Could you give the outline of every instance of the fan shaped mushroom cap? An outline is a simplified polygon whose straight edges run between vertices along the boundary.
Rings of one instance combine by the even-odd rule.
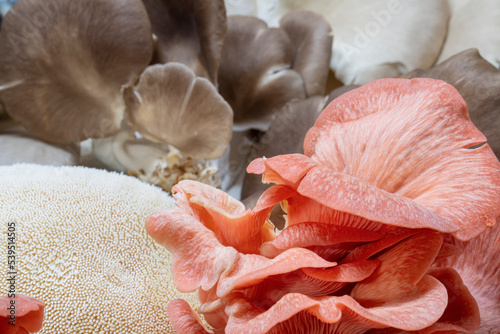
[[[151,28],[146,10],[140,0],[111,1],[107,0],[85,0],[77,1],[55,0],[46,1],[24,0],[15,4],[12,10],[5,17],[0,35],[0,86],[4,86],[0,93],[0,98],[10,116],[21,123],[30,133],[48,141],[64,143],[111,135],[119,130],[125,107],[122,95],[122,87],[134,83],[141,72],[151,60],[153,49]]]
[[[301,222],[301,211],[314,200],[321,204],[315,208],[320,212],[336,215],[339,211],[363,218],[348,223],[364,225],[376,229],[382,228],[374,221],[395,226],[417,228],[430,228],[447,233],[453,233],[459,240],[470,240],[495,222],[500,213],[500,163],[488,145],[484,136],[470,121],[465,102],[456,89],[442,81],[431,79],[381,79],[344,94],[328,105],[308,133],[304,142],[305,156],[297,154],[255,160],[246,171],[263,175],[263,181],[289,185],[303,196],[287,206],[288,215],[294,210],[297,220],[288,219],[288,225]]]
[[[427,70],[417,70],[407,73],[402,77],[407,78],[424,77],[437,79],[445,81],[455,87],[463,97],[467,104],[471,120],[486,137],[490,146],[499,159],[500,157],[500,85],[500,70],[489,63],[480,55],[477,49],[470,49],[457,54],[443,62]]]
[[[206,79],[197,76],[185,65],[177,63],[151,65],[142,74],[139,82],[135,88],[128,88],[125,92],[129,123],[147,139],[155,142],[168,143],[193,158],[210,159],[219,158],[224,152],[231,138],[232,131],[233,113],[230,106],[217,92],[214,86]]]
[[[325,88],[328,76],[328,66],[331,55],[332,35],[332,30],[329,24],[321,15],[308,11],[294,11],[284,16],[280,21],[280,28],[286,31],[293,45],[294,55],[291,67],[300,74],[303,80],[306,93],[306,96],[324,95]]]
[[[238,16],[228,17],[228,30],[223,49],[221,65],[219,72],[219,92],[231,106],[234,112],[234,121],[237,126],[247,126],[249,122],[254,123],[264,123],[264,125],[254,124],[253,127],[260,128],[265,128],[272,117],[272,111],[282,106],[291,99],[305,99],[305,93],[302,79],[299,74],[291,69],[293,57],[293,48],[289,37],[284,30],[275,28],[268,28],[265,22],[254,17]]]
[[[226,14],[223,0],[200,1],[190,0],[142,0],[145,6],[151,21],[153,32],[158,38],[156,55],[154,60],[160,63],[165,63],[173,61],[185,64],[197,75],[209,79],[212,83],[216,83],[223,42],[227,27]]]
[[[152,333],[174,333],[166,314],[166,303],[180,295],[174,288],[170,271],[170,254],[157,244],[146,233],[144,223],[149,214],[173,204],[172,198],[158,188],[146,184],[134,178],[104,171],[80,167],[50,167],[35,165],[17,165],[8,167],[0,167],[0,214],[3,222],[16,222],[17,273],[17,291],[45,302],[45,321],[41,333]],[[7,264],[6,252],[1,252],[0,260]],[[0,295],[6,294],[6,284],[1,284]],[[186,295],[191,304],[196,300],[196,295]]]

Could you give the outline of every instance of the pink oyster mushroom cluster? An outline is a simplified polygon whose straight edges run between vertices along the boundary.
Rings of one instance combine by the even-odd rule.
[[[461,251],[459,245],[490,232],[500,214],[500,164],[481,133],[470,120],[465,102],[453,87],[441,81],[430,79],[383,79],[370,83],[337,98],[323,111],[304,141],[304,155],[292,154],[254,160],[248,167],[248,173],[262,174],[264,182],[276,184],[263,193],[252,211],[220,190],[192,181],[183,181],[174,187],[176,207],[152,215],[146,222],[148,233],[173,254],[172,271],[176,286],[181,292],[198,291],[202,306],[198,309],[206,323],[182,300],[173,300],[168,307],[169,316],[178,333],[398,333],[403,332],[434,333],[472,333],[481,326],[480,306],[448,259]],[[279,202],[286,213],[286,227],[278,232],[268,219],[270,211]]]

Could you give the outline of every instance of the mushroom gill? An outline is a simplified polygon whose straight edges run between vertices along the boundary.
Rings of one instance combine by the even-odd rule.
[[[422,77],[442,80],[454,86],[463,97],[467,104],[471,119],[481,132],[487,137],[489,144],[499,159],[500,157],[500,131],[498,131],[500,124],[500,96],[498,92],[500,88],[500,70],[496,68],[492,65],[480,55],[477,49],[470,49],[457,54],[427,70],[418,69],[408,73],[403,76],[405,78],[411,78]]]
[[[128,122],[145,138],[154,142],[167,143],[175,147],[184,153],[194,158],[205,159],[212,159],[219,158],[224,152],[231,138],[233,119],[233,113],[229,105],[217,92],[215,87],[206,79],[199,77],[185,65],[173,62],[165,64],[159,64],[148,67],[143,73],[138,84],[133,88],[128,88],[125,92]]]
[[[16,225],[17,273],[17,293],[29,295],[45,303],[45,319],[41,333],[175,333],[166,314],[167,302],[182,295],[175,291],[170,270],[171,255],[146,234],[144,220],[153,212],[174,205],[171,197],[159,189],[124,175],[81,167],[51,167],[35,165],[16,165],[0,168],[0,215],[5,223],[13,221]],[[192,305],[196,307],[196,295],[186,295]],[[1,252],[0,260],[7,264],[6,252]],[[6,294],[6,284],[1,284],[0,296]]]
[[[35,0],[24,0],[15,4],[3,21],[0,36],[0,97],[8,114],[23,125],[30,133],[50,142],[66,143],[112,135],[119,130],[124,111],[122,88],[135,82],[152,57],[153,47],[151,28],[146,10],[140,0],[126,0],[118,2],[107,0],[87,0],[75,1],[53,0],[48,3]]]

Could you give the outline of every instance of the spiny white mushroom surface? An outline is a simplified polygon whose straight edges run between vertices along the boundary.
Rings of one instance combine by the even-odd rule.
[[[39,299],[46,304],[44,323],[41,333],[142,333],[175,333],[169,322],[166,311],[167,302],[175,298],[186,298],[196,308],[196,295],[179,294],[174,287],[170,269],[170,254],[146,233],[144,222],[149,215],[159,210],[170,208],[173,204],[172,198],[158,188],[144,183],[132,177],[84,167],[54,167],[24,164],[0,168],[0,210],[3,250],[7,249],[7,222],[16,222],[16,291]],[[0,257],[3,282],[0,286],[0,296],[8,292],[4,277],[7,270],[7,251],[2,251]]]

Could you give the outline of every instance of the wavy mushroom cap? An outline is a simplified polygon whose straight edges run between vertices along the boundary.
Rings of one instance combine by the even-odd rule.
[[[191,181],[183,181],[174,187],[177,208],[157,212],[145,222],[149,234],[173,254],[172,271],[177,288],[181,291],[198,291],[202,304],[199,310],[213,329],[208,331],[186,302],[175,300],[169,304],[168,314],[175,319],[173,325],[179,333],[285,333],[298,331],[306,333],[364,333],[370,329],[390,328],[410,331],[439,329],[471,333],[479,326],[479,315],[476,303],[456,272],[450,268],[442,268],[437,272],[430,268],[436,259],[446,255],[446,247],[440,234],[433,231],[400,229],[385,233],[340,226],[334,227],[326,221],[312,222],[290,226],[277,235],[273,233],[271,224],[265,220],[271,207],[278,202],[280,194],[274,190],[264,193],[254,210],[245,210],[242,204],[216,189]],[[462,310],[459,319],[454,314],[456,309]]]
[[[205,77],[216,85],[217,79],[217,73],[220,61],[222,47],[227,28],[226,14],[223,0],[207,1],[181,0],[142,0],[145,6],[151,21],[153,32],[158,38],[154,62],[165,63],[174,61],[182,63],[189,67],[197,76]]]
[[[265,22],[254,17],[234,16],[228,18],[228,30],[222,52],[221,66],[219,70],[219,91],[231,106],[234,112],[234,122],[237,127],[244,129],[267,129],[274,113],[284,107],[289,101],[302,100],[309,96],[323,94],[326,84],[332,39],[331,30],[327,22],[319,15],[309,12],[302,11],[288,14],[280,23],[280,28],[269,28]]]
[[[419,77],[424,77],[442,80],[454,86],[466,101],[471,120],[486,137],[490,146],[499,159],[500,157],[500,119],[500,96],[497,91],[500,91],[500,70],[486,61],[479,53],[478,49],[470,49],[457,54],[427,70],[418,69],[405,74],[403,77],[409,79]]]
[[[296,190],[300,195],[288,200],[287,210],[301,212],[312,200],[318,217],[331,217],[332,223],[374,229],[384,229],[394,226],[413,228],[429,228],[455,235],[459,240],[469,240],[494,223],[500,212],[500,164],[487,144],[474,148],[487,140],[469,119],[466,104],[454,87],[441,81],[430,79],[380,79],[344,94],[329,104],[309,131],[304,142],[305,155],[288,155],[256,160],[247,168],[250,173],[263,174],[263,181],[283,184]],[[304,211],[302,219],[297,214],[288,224],[300,223],[307,215]]]
[[[224,152],[232,136],[233,113],[228,103],[218,94],[216,89],[207,79],[198,77],[185,65],[177,63],[151,65],[143,73],[137,86],[125,90],[125,98],[127,106],[127,117],[130,124],[148,140],[172,145],[184,153],[194,158],[207,159],[219,158]]]
[[[153,214],[146,222],[146,229],[153,238],[172,252],[172,271],[176,286],[181,291],[198,291],[202,305],[198,308],[215,333],[285,333],[299,331],[306,333],[388,333],[404,331],[428,333],[443,332],[473,332],[481,326],[478,305],[455,269],[448,267],[436,267],[436,263],[457,253],[449,232],[464,240],[473,238],[500,217],[500,164],[486,144],[478,148],[472,148],[486,139],[470,121],[464,101],[453,87],[441,81],[429,79],[384,79],[369,84],[337,98],[325,109],[307,135],[304,144],[305,154],[289,154],[251,162],[248,171],[263,175],[264,181],[279,183],[263,192],[253,211],[221,191],[192,181],[183,181],[174,187],[176,207]],[[186,303],[176,300],[169,304],[169,315],[179,317],[173,324],[180,333],[210,333]],[[287,215],[287,226],[278,233],[268,219],[270,210],[280,202]]]
[[[9,167],[0,167],[0,214],[5,222],[14,222],[16,226],[17,286],[18,292],[37,298],[45,303],[45,320],[41,333],[64,333],[68,332],[89,333],[107,332],[124,333],[175,333],[166,314],[166,304],[181,295],[174,288],[170,269],[170,254],[147,235],[144,225],[145,220],[152,212],[173,205],[172,198],[158,188],[145,184],[134,178],[104,171],[80,167],[48,167],[36,165],[16,165]],[[185,295],[191,304],[195,305],[196,295]],[[1,284],[0,295],[7,294],[7,285]],[[2,252],[1,259],[7,264],[6,252]]]
[[[151,60],[153,49],[151,26],[145,9],[140,0],[126,0],[118,2],[107,0],[88,0],[76,1],[54,0],[41,2],[36,0],[24,0],[17,3],[5,18],[0,35],[0,86],[0,97],[9,115],[24,126],[30,133],[48,141],[65,143],[112,135],[119,130],[125,107],[122,95],[122,87],[133,84]]]

